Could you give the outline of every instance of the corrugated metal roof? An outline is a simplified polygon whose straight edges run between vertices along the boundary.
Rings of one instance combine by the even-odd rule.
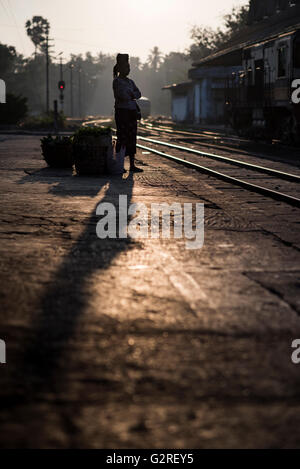
[[[184,82],[177,84],[173,84],[167,85],[162,88],[163,90],[166,89],[174,89],[185,88],[193,84],[193,81],[186,81],[188,82]]]
[[[221,57],[232,53],[233,52],[251,45],[264,41],[271,40],[281,33],[291,32],[300,29],[300,5],[291,8],[266,20],[260,22],[247,27],[240,33],[231,39],[224,48],[192,64],[195,67],[207,64]]]

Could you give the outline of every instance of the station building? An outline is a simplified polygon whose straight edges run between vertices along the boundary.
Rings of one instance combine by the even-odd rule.
[[[204,64],[195,67],[189,71],[189,76],[190,80],[182,83],[165,86],[163,90],[170,90],[171,94],[172,112],[172,119],[176,122],[201,123],[216,123],[223,122],[225,109],[225,92],[228,80],[228,76],[232,76],[233,73],[238,73],[241,67],[240,65],[232,65],[228,66],[220,65]]]
[[[245,27],[243,31],[230,40],[223,49],[195,63],[188,73],[188,80],[182,83],[167,85],[163,89],[171,92],[172,121],[199,124],[214,124],[223,123],[226,119],[226,102],[228,90],[237,84],[245,72],[244,66],[245,60],[245,51],[251,46],[259,46],[264,42],[291,31],[300,19],[300,0],[292,2],[264,2],[266,7],[262,8],[261,2],[252,1],[250,11],[251,24]]]

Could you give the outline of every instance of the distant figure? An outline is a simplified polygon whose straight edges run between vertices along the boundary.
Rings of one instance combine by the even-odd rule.
[[[137,137],[137,120],[140,118],[139,113],[140,111],[136,101],[137,99],[141,98],[141,93],[134,83],[134,81],[128,78],[130,72],[129,57],[127,54],[118,54],[117,59],[117,63],[114,68],[113,72],[114,76],[113,87],[115,99],[115,118],[117,129],[117,142],[116,151],[119,152],[122,146],[126,146],[126,156],[129,156],[130,160],[130,171],[135,172],[143,172],[143,170],[135,166],[136,143]]]

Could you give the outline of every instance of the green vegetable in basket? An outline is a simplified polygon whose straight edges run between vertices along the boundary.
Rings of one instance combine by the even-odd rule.
[[[86,138],[87,137],[98,137],[107,136],[111,135],[111,131],[112,131],[111,127],[103,127],[97,126],[91,127],[85,126],[87,127],[82,127],[75,132],[74,137],[75,141],[78,141]]]

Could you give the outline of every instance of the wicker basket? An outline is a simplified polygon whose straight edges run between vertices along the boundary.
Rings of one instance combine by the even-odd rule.
[[[87,137],[83,140],[75,141],[73,147],[74,162],[76,171],[78,175],[101,175],[107,173],[107,154],[112,145],[112,138],[110,134],[98,137]]]
[[[58,168],[72,168],[73,164],[73,150],[72,143],[68,142],[69,143],[55,143],[42,143],[42,153],[45,160],[49,167]]]

